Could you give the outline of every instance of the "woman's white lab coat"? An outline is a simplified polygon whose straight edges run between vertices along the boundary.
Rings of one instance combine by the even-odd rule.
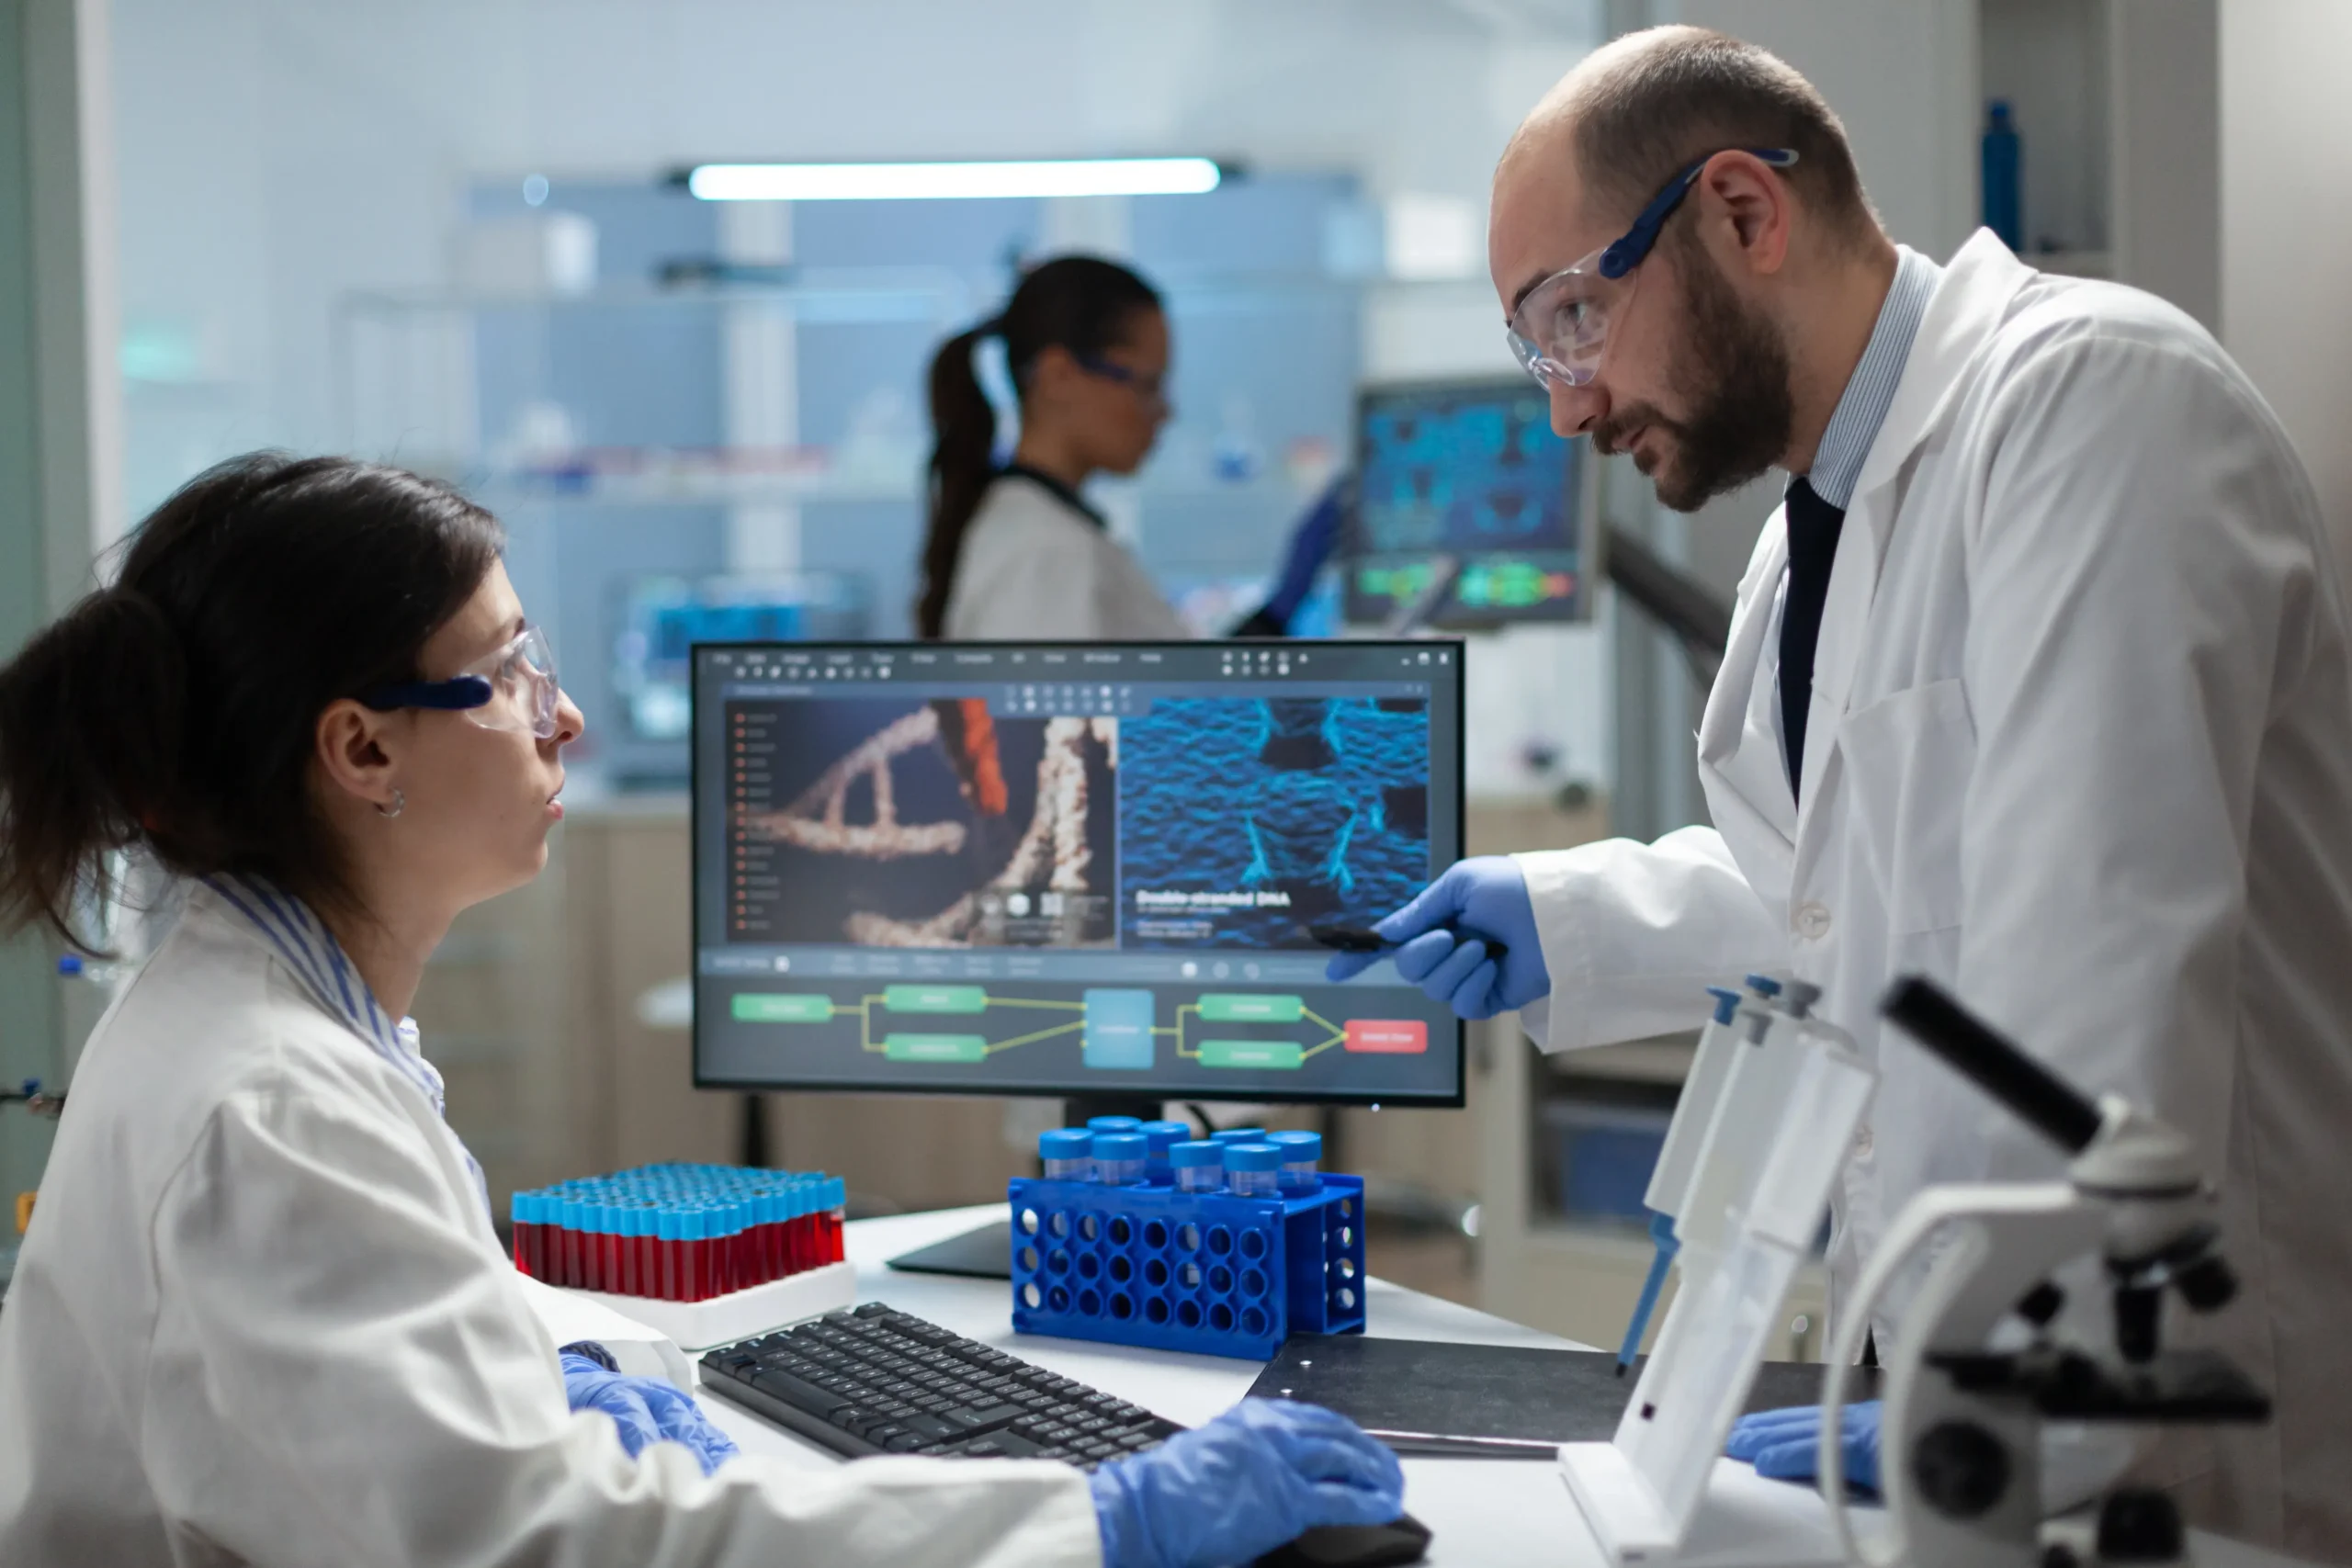
[[[2193,1519],[2331,1557],[2351,1552],[2352,1229],[2341,1206],[2352,1186],[2352,678],[2344,597],[2314,497],[2280,427],[2246,378],[2195,322],[2143,292],[2037,274],[1980,232],[1941,278],[1846,516],[1817,645],[1800,808],[1792,804],[1781,737],[1777,663],[1786,535],[1777,517],[1758,541],[1697,743],[1713,827],[1524,857],[1554,993],[1527,1021],[1548,1049],[1569,1049],[1693,1026],[1706,1006],[1699,987],[1758,969],[1793,974],[1824,987],[1817,1010],[1876,1058],[1882,1082],[1836,1199],[1833,1288],[1845,1292],[1903,1204],[1930,1183],[2051,1177],[2061,1160],[2020,1124],[1878,1021],[1877,1003],[1894,976],[1931,975],[2080,1087],[2147,1103],[2196,1137],[2222,1190],[2228,1255],[2244,1280],[2239,1303],[2198,1335],[2222,1342],[2278,1400],[2270,1427],[2169,1438],[2156,1478],[2184,1481]],[[1899,1331],[1885,1311],[1873,1317],[1883,1344]]]
[[[1174,640],[1193,636],[1135,558],[1102,525],[1053,489],[1023,472],[1002,473],[990,485],[966,532],[942,632],[947,640]]]
[[[0,1323],[0,1562],[17,1564],[560,1564],[1089,1565],[1099,1563],[1098,1530],[1085,1479],[1066,1466],[884,1459],[817,1476],[742,1456],[707,1480],[685,1449],[661,1443],[631,1461],[605,1416],[570,1413],[554,1348],[519,1292],[459,1146],[420,1090],[318,1005],[261,937],[207,888],[86,1047]]]

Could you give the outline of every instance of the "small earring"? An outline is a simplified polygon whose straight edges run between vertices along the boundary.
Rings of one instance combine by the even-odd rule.
[[[379,805],[376,808],[381,816],[387,818],[398,818],[405,808],[404,792],[396,787],[393,793],[392,804],[388,807]]]

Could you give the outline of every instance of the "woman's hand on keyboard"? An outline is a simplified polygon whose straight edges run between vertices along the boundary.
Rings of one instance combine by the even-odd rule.
[[[1249,1562],[1318,1525],[1384,1525],[1402,1514],[1403,1474],[1395,1454],[1344,1417],[1317,1406],[1250,1398],[1197,1429],[1177,1435],[1157,1449],[1104,1465],[1090,1478],[1108,1568],[1204,1568]]]
[[[560,1358],[571,1408],[598,1410],[613,1418],[625,1449],[634,1458],[650,1441],[679,1441],[694,1452],[707,1475],[739,1451],[732,1440],[708,1420],[691,1395],[662,1380],[625,1376],[601,1366],[585,1356],[567,1349]]]

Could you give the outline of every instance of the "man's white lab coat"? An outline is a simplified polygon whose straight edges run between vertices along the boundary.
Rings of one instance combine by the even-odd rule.
[[[1933,976],[2078,1087],[2145,1103],[2194,1135],[2222,1193],[2227,1247],[2245,1291],[2226,1316],[2188,1332],[2225,1345],[2277,1399],[2277,1421],[2261,1430],[2168,1438],[2155,1479],[2179,1482],[2197,1522],[2324,1555],[2352,1555],[2352,679],[2343,591],[2305,472],[2254,387],[2200,327],[2145,293],[2037,274],[1980,232],[1940,279],[1844,521],[1818,642],[1798,807],[1781,750],[1777,660],[1787,544],[1777,517],[1758,540],[1697,743],[1713,827],[1524,857],[1554,992],[1527,1020],[1547,1049],[1570,1049],[1692,1026],[1703,1014],[1700,987],[1754,969],[1792,973],[1824,988],[1816,1009],[1875,1057],[1882,1083],[1835,1202],[1834,1290],[1847,1291],[1901,1206],[1931,1183],[2049,1178],[2059,1156],[1876,1015],[1889,980],[1909,971]],[[1883,1345],[1898,1331],[1885,1311],[1873,1323]]]
[[[992,481],[967,529],[954,578],[942,635],[949,640],[1177,640],[1193,635],[1132,555],[1094,521],[1031,477],[1010,472]]]
[[[423,1093],[317,1004],[255,930],[199,887],[175,931],[95,1033],[81,1062],[0,1323],[0,1562],[14,1564],[317,1564],[810,1565],[1098,1564],[1099,1533],[1085,1478],[1065,1465],[886,1459],[818,1475],[741,1456],[707,1480],[684,1448],[661,1443],[630,1460],[606,1416],[570,1413],[554,1346],[524,1300],[458,1144]]]

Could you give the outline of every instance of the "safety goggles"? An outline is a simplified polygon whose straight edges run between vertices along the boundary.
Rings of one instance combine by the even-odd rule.
[[[485,729],[517,731],[546,740],[555,735],[560,694],[553,649],[542,629],[528,625],[505,647],[445,681],[396,683],[365,694],[358,700],[372,709],[388,712],[406,708],[457,712]]]
[[[1688,164],[1651,200],[1623,236],[1539,282],[1521,298],[1508,321],[1507,336],[1512,352],[1523,367],[1547,389],[1585,386],[1596,376],[1611,322],[1629,303],[1636,281],[1631,275],[1653,250],[1663,226],[1720,150]],[[1744,149],[1773,168],[1785,169],[1798,161],[1797,152],[1787,149]]]
[[[1147,402],[1166,409],[1171,407],[1164,386],[1165,375],[1148,375],[1102,357],[1088,355],[1074,355],[1074,358],[1080,367],[1088,373],[1128,387]]]

